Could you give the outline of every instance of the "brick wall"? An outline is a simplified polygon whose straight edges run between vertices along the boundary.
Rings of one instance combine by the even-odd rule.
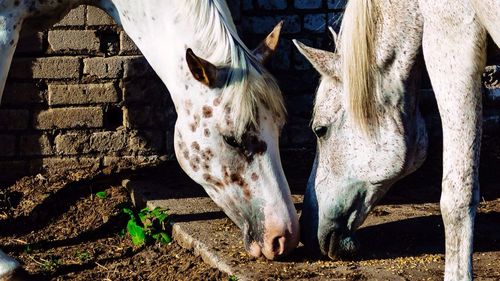
[[[72,11],[60,22],[51,29],[22,39],[15,56],[0,111],[0,179],[14,179],[20,176],[46,171],[72,168],[107,169],[155,164],[162,160],[173,159],[172,130],[175,119],[175,113],[166,89],[125,33],[102,11],[94,7],[80,6]],[[256,46],[280,19],[285,21],[282,39],[277,53],[270,63],[270,70],[276,76],[285,95],[289,116],[281,140],[282,151],[287,151],[306,148],[314,149],[314,137],[308,126],[318,75],[292,45],[291,39],[296,38],[310,45],[325,49],[332,49],[332,43],[326,27],[330,25],[338,29],[345,0],[229,0],[233,15],[243,39],[250,48]],[[487,98],[486,119],[492,129],[500,128],[500,112],[495,104],[494,95],[490,94]],[[424,91],[424,108],[430,124],[438,122],[432,92]],[[495,56],[497,65],[500,60],[497,52]]]
[[[72,11],[60,22],[51,29],[21,39],[10,72],[0,111],[0,179],[14,179],[20,176],[56,170],[120,168],[154,164],[173,156],[170,143],[175,114],[166,88],[156,76],[135,46],[122,30],[102,11],[94,7],[80,6]]]

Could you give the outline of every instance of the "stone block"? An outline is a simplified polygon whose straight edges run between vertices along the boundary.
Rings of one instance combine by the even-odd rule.
[[[88,6],[87,9],[86,24],[89,26],[94,26],[111,25],[115,25],[113,18],[109,16],[106,12],[99,8],[91,6]]]
[[[126,58],[124,61],[124,71],[123,78],[139,77],[151,75],[154,75],[155,73],[147,61],[143,56],[131,56]]]
[[[125,81],[122,85],[123,93],[125,102],[129,103],[132,102],[156,104],[162,103],[167,98],[168,92],[167,88],[159,78],[149,79],[136,79]]]
[[[16,58],[11,66],[10,75],[11,78],[26,79],[34,78],[35,79],[76,79],[80,77],[80,61],[78,57],[73,57],[65,56],[63,57],[51,57],[29,58]]]
[[[12,135],[0,135],[0,157],[6,157],[15,155],[16,139],[16,137]]]
[[[148,155],[153,154],[159,153],[165,150],[165,144],[166,144],[163,140],[163,136],[165,135],[165,131],[158,131],[143,130],[139,131],[135,131],[131,133],[128,144],[129,149],[141,155],[148,154]]]
[[[134,129],[141,128],[149,128],[153,127],[158,128],[166,128],[167,124],[168,113],[167,110],[161,110],[157,107],[145,106],[139,107],[138,105],[133,107],[128,107],[123,109],[124,119],[123,117],[125,127]]]
[[[340,9],[338,10],[344,9],[347,2],[347,0],[328,0],[327,5],[328,9]]]
[[[29,114],[28,110],[22,109],[0,109],[0,130],[20,130],[28,128],[29,122]]]
[[[320,0],[295,0],[294,3],[294,7],[298,9],[316,9],[321,7],[322,3],[322,1]]]
[[[304,16],[304,30],[315,33],[321,33],[325,32],[326,28],[326,15],[324,14],[308,14]]]
[[[60,128],[98,128],[103,126],[103,111],[101,107],[82,107],[78,108],[58,108],[41,111],[35,114],[34,121],[35,128],[44,130]]]
[[[15,82],[7,83],[2,99],[2,104],[7,104],[24,105],[28,104],[41,103],[44,101],[42,93],[38,88],[34,82],[30,83]]]
[[[120,78],[123,74],[123,59],[120,57],[111,57],[107,58],[99,57],[92,58],[87,58],[83,60],[84,66],[83,72],[84,76],[88,76],[100,79],[113,79]]]
[[[85,12],[86,8],[83,4],[73,9],[60,21],[53,26],[57,27],[76,26],[83,26],[85,23]]]
[[[19,40],[18,44],[16,48],[16,53],[20,53],[23,54],[28,53],[32,55],[35,54],[39,54],[43,53],[43,48],[44,50],[43,43],[44,33],[42,32],[36,32],[38,33],[28,35],[26,36],[22,36]]]
[[[285,0],[257,0],[257,6],[259,9],[270,10],[282,10],[287,8],[287,1]]]
[[[52,30],[48,32],[48,40],[49,46],[52,51],[56,53],[74,53],[95,54],[99,52],[100,46],[100,42],[97,36],[95,31],[91,30]]]
[[[61,134],[56,136],[55,141],[55,147],[57,155],[70,155],[85,154],[90,151],[90,135],[86,132],[70,132],[72,133]]]
[[[301,31],[301,20],[299,16],[295,15],[291,15],[287,16],[260,16],[244,17],[242,21],[243,30],[246,30],[252,33],[259,34],[267,34],[274,28],[276,24],[282,20],[284,20],[284,23],[282,31],[283,34],[292,34],[297,33]]]
[[[21,155],[32,156],[43,156],[52,155],[53,151],[51,143],[47,135],[45,134],[35,134],[33,135],[25,135],[21,136],[20,141],[19,148]]]
[[[62,85],[50,84],[48,87],[48,97],[49,105],[86,105],[90,104],[113,103],[119,101],[119,94],[117,89],[113,83],[103,83],[99,84],[82,84]]]
[[[29,174],[28,165],[28,161],[22,160],[10,160],[8,161],[0,161],[0,171],[4,171],[4,172],[0,173],[0,180],[7,181],[17,180],[21,177],[25,176]],[[8,171],[7,174],[5,171]]]
[[[90,146],[92,151],[97,152],[118,152],[123,150],[127,147],[128,137],[126,131],[108,131],[104,132],[99,132],[93,133],[90,139]]]
[[[100,163],[99,158],[77,157],[69,158],[53,157],[48,158],[44,158],[40,160],[32,162],[32,171],[37,165],[36,170],[39,170],[40,168],[46,172],[50,172],[53,171],[59,173],[72,171],[77,170],[86,170],[95,171],[99,169]]]
[[[121,31],[120,34],[120,55],[140,55],[141,53],[139,49],[128,35],[123,31]]]

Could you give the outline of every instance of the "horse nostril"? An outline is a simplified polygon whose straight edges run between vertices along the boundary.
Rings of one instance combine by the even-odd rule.
[[[283,254],[285,250],[285,246],[286,238],[283,236],[276,236],[272,241],[272,250],[275,255],[281,255]]]

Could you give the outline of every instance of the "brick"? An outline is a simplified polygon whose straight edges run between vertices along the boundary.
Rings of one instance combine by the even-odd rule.
[[[84,154],[90,152],[90,138],[87,132],[78,132],[76,133],[69,133],[65,134],[57,135],[54,141],[57,154],[62,155],[71,155]]]
[[[43,51],[43,41],[44,33],[42,32],[37,32],[37,33],[24,36],[21,37],[16,48],[16,53],[20,53],[25,54],[23,53],[37,54],[41,54]]]
[[[152,155],[154,156],[124,156],[120,157],[112,156],[105,156],[103,162],[103,166],[110,167],[114,166],[117,170],[124,169],[129,169],[137,167],[137,166],[144,167],[156,166],[167,158],[163,156]]]
[[[308,70],[312,68],[310,62],[303,56],[302,56],[296,48],[293,48],[293,64],[294,69],[299,70]],[[310,40],[306,39],[297,39],[300,41],[305,44],[309,46],[313,46],[312,42]]]
[[[0,161],[0,171],[8,171],[8,173],[4,172],[0,173],[0,180],[4,181],[8,181],[17,180],[21,177],[25,176],[29,174],[28,165],[28,161],[21,160],[14,160],[12,161]]]
[[[48,129],[63,128],[97,128],[103,126],[103,110],[99,107],[82,107],[80,108],[63,108],[49,109],[35,114],[34,121],[35,128],[44,130]]]
[[[105,132],[101,132],[93,133],[90,139],[90,146],[93,152],[118,152],[125,149],[127,146],[128,135],[123,131],[107,131]]]
[[[96,57],[94,58],[88,58],[83,60],[84,64],[83,75],[88,76],[95,77],[101,79],[110,78],[108,79],[119,78],[123,75],[123,59],[119,57],[112,57],[106,58]]]
[[[488,67],[487,65],[482,75],[482,78],[483,86],[488,89],[500,89],[500,65],[489,65]]]
[[[144,76],[153,75],[155,73],[147,61],[143,56],[130,56],[125,59],[124,64],[124,71],[123,78],[140,77]]]
[[[20,109],[0,109],[0,130],[19,130],[28,128],[29,120],[29,114],[28,110]]]
[[[237,22],[240,20],[241,16],[241,4],[240,0],[230,0],[232,1],[227,1],[228,6],[230,10],[231,15],[234,21]]]
[[[309,14],[304,16],[304,29],[310,32],[319,33],[323,33],[326,29],[326,15],[324,14]]]
[[[119,95],[117,90],[113,83],[102,83],[100,84],[83,84],[61,85],[49,84],[48,89],[49,97],[48,95],[49,105],[82,105],[106,103],[113,103],[119,101]]]
[[[344,9],[347,2],[347,0],[328,0],[327,5],[328,9]]]
[[[52,30],[48,32],[48,40],[49,46],[53,52],[58,53],[74,53],[95,54],[99,52],[100,48],[100,42],[97,36],[95,31],[91,30]]]
[[[168,112],[165,110],[159,110],[156,108],[149,106],[145,106],[141,107],[131,107],[123,109],[124,118],[123,116],[124,124],[125,128],[140,128],[149,127],[164,128],[167,126]]]
[[[129,36],[123,31],[121,31],[120,34],[120,55],[140,55],[141,53],[137,46],[135,44]]]
[[[253,1],[251,0],[241,0],[242,2],[242,9],[245,11],[252,10],[253,8]]]
[[[331,26],[337,32],[339,32],[340,28],[342,22],[343,14],[342,12],[339,12],[335,13],[329,13],[327,23],[328,21],[328,26]]]
[[[85,23],[85,11],[86,7],[83,5],[81,5],[73,9],[60,21],[54,25],[55,27],[70,26],[83,26]]]
[[[262,16],[244,17],[242,21],[242,25],[244,30],[248,30],[253,33],[260,34],[266,34],[270,32],[280,20],[285,20],[282,30],[283,34],[289,34],[296,33],[300,32],[301,28],[301,21],[300,17],[295,15],[289,16]]]
[[[162,131],[145,131],[135,131],[131,133],[128,144],[129,148],[140,155],[148,154],[147,155],[160,153],[164,149],[165,144],[162,137],[166,134]]]
[[[152,78],[148,79],[135,79],[124,82],[122,86],[124,98],[125,102],[129,103],[132,102],[137,102],[153,104],[162,104],[167,97],[168,91],[166,87],[162,81],[158,78]]]
[[[298,9],[313,9],[320,8],[322,3],[322,1],[320,0],[295,0],[294,3],[294,7]]]
[[[21,155],[32,156],[43,156],[52,155],[53,151],[51,143],[47,135],[45,134],[38,134],[36,135],[25,135],[20,137],[20,143],[19,147]]]
[[[273,55],[272,60],[274,63],[271,64],[273,68],[273,69],[284,70],[289,70],[290,68],[290,59],[292,52],[292,44],[290,40],[280,40],[279,43],[276,53]]]
[[[287,1],[285,0],[257,0],[257,5],[259,9],[272,10],[282,10],[287,8]]]
[[[0,156],[4,157],[9,156],[11,156],[15,154],[15,150],[16,140],[15,136],[11,135],[0,135]]]
[[[10,77],[12,78],[27,79],[31,78],[38,79],[61,79],[70,78],[75,79],[80,77],[80,60],[76,57],[69,57],[65,56],[63,57],[53,57],[31,58],[16,58],[11,66]]]
[[[91,6],[87,6],[87,11],[86,22],[88,26],[114,25],[116,23],[115,22],[112,17],[109,16],[106,12],[101,9]]]
[[[80,157],[76,158],[68,158],[52,157],[50,158],[46,158],[36,161],[32,161],[32,166],[36,166],[48,172],[53,171],[58,173],[71,171],[76,170],[82,170],[82,169],[94,171],[98,170],[100,163],[99,159],[97,158]]]
[[[42,93],[38,88],[34,82],[32,83],[11,82],[7,84],[3,95],[2,102],[4,104],[20,104],[24,105],[26,104],[41,103],[44,101]]]

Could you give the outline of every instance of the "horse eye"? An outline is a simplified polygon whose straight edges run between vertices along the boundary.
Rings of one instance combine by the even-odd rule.
[[[234,137],[230,136],[223,136],[224,141],[229,145],[236,148],[240,146],[240,145]]]
[[[315,127],[313,130],[315,134],[318,138],[320,138],[326,135],[326,134],[328,130],[329,129],[325,126],[318,126],[319,127]]]

